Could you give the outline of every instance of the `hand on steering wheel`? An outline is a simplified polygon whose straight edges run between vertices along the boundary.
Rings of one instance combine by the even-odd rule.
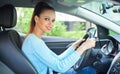
[[[94,58],[92,53],[92,49],[88,49],[90,50],[86,50],[81,56],[81,57],[78,61],[73,67],[74,70],[77,71],[78,71],[84,67],[92,65],[92,63],[93,63],[95,58]],[[87,30],[87,34],[82,38],[85,39],[83,42],[81,42],[79,46],[87,40],[87,38],[91,38],[96,36],[93,36],[96,34],[94,33],[89,32],[92,31],[90,30],[94,28],[91,28]],[[96,32],[96,28],[95,31],[93,32]],[[77,46],[77,48],[78,48],[78,47]]]

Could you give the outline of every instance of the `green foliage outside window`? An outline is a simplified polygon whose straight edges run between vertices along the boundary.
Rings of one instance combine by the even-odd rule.
[[[85,23],[84,22],[80,22],[78,21],[77,23],[77,21],[73,24],[74,26],[74,30],[78,31],[85,30]]]
[[[76,22],[74,28],[73,26],[74,30],[77,30],[75,31],[67,31],[66,29],[67,27],[64,23],[64,21],[55,21],[54,23],[54,27],[50,33],[45,34],[45,35],[50,36],[67,37],[65,38],[81,38],[85,33],[86,32],[82,31],[84,28],[84,23],[81,23],[81,26],[79,22]],[[32,15],[33,9],[31,8],[16,8],[17,10],[17,16],[18,14],[17,23],[17,27],[16,25],[17,29],[18,32],[26,34],[28,31],[30,26],[30,22]]]
[[[18,14],[17,23],[17,27],[20,29],[18,31],[25,34],[28,32],[30,22],[33,10],[34,9],[24,8],[16,8],[17,10],[17,16]]]
[[[109,30],[109,35],[116,35],[117,33],[111,30]]]

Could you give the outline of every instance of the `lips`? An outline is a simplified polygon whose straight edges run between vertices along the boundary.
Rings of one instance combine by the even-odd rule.
[[[50,30],[53,28],[51,26],[47,26],[47,29]]]

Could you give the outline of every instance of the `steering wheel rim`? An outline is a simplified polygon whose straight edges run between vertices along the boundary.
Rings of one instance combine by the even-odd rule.
[[[92,66],[92,65],[95,60],[94,54],[91,52],[93,52],[93,48],[86,50],[81,56],[77,63],[73,66],[73,69],[76,71],[78,71],[83,68],[87,66]],[[89,38],[95,38],[96,29],[92,27],[93,28],[89,28],[87,31],[87,34],[89,34]],[[89,30],[94,29],[94,33],[89,32],[91,31]],[[88,61],[89,61],[89,62],[88,63]]]
[[[73,68],[75,71],[78,71],[87,66],[92,66],[92,64],[94,62],[95,57],[93,57],[93,55],[92,55],[92,49],[90,49],[86,51],[81,56],[81,58],[78,60],[78,62],[73,66]],[[89,60],[91,60],[90,62]],[[89,61],[89,62],[88,61]]]

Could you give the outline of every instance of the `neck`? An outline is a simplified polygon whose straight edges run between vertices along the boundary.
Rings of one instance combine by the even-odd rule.
[[[32,33],[36,35],[37,37],[42,38],[43,32],[35,27]]]

